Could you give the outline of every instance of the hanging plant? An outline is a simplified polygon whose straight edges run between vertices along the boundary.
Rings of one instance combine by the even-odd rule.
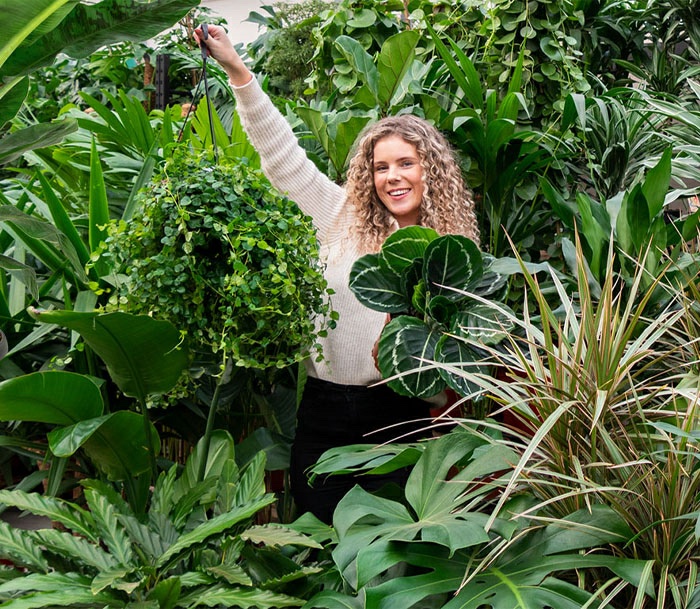
[[[126,279],[120,281],[111,302],[122,308],[172,321],[195,347],[223,357],[231,357],[238,366],[261,369],[281,368],[300,360],[313,350],[320,359],[316,341],[333,323],[312,221],[291,201],[274,190],[262,173],[237,160],[222,159],[214,165],[210,154],[181,149],[156,175],[151,186],[140,193],[139,211],[131,222],[112,226],[105,255],[115,258]]]

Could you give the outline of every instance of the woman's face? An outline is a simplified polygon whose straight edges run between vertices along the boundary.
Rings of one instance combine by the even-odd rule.
[[[424,187],[422,179],[423,172],[418,153],[416,147],[397,135],[390,135],[381,139],[375,144],[373,168],[374,184],[378,197],[396,219],[400,227],[417,225],[420,207],[422,202]]]

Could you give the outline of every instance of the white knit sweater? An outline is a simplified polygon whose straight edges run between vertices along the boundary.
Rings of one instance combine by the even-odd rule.
[[[378,381],[381,377],[374,364],[371,351],[386,321],[386,315],[367,308],[358,301],[348,288],[350,268],[359,256],[357,244],[351,240],[351,228],[354,223],[354,208],[347,202],[346,191],[327,177],[309,160],[288,123],[253,78],[247,85],[233,88],[242,125],[260,156],[263,170],[274,187],[297,203],[301,210],[312,218],[320,244],[322,261],[326,265],[325,276],[334,293],[331,298],[332,308],[339,313],[338,327],[328,332],[328,337],[319,341],[322,345],[324,360],[317,363],[313,355],[305,361],[310,376],[345,385],[368,385]]]

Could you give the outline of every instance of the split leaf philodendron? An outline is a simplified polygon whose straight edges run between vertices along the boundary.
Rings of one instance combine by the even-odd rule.
[[[462,396],[471,393],[475,389],[467,379],[451,373],[450,369],[467,367],[482,371],[480,346],[498,344],[512,328],[512,311],[503,304],[488,300],[506,287],[507,275],[496,271],[494,265],[496,259],[481,252],[473,241],[462,235],[439,235],[430,228],[414,226],[400,229],[388,238],[378,253],[365,255],[356,261],[350,274],[350,288],[359,300],[370,309],[390,314],[392,318],[383,331],[379,341],[378,360],[380,371],[392,389],[400,394],[425,398],[435,395],[449,386]]]

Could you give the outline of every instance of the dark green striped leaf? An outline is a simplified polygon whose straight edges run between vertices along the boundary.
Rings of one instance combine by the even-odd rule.
[[[386,273],[381,267],[378,254],[369,254],[362,257],[355,262],[351,270],[349,287],[361,303],[373,310],[388,313],[397,313],[407,311],[410,306],[401,287],[400,276],[392,273]]]
[[[438,233],[432,229],[419,226],[413,226],[400,229],[389,236],[383,244],[379,257],[379,262],[383,269],[390,270],[396,273],[402,272],[417,259],[422,259],[428,245],[438,237]]]
[[[474,242],[466,237],[458,235],[445,235],[433,241],[427,246],[424,257],[425,263],[423,274],[429,290],[433,296],[442,295],[453,300],[460,300],[464,296],[458,291],[466,291],[470,284],[480,279],[483,273],[483,263],[480,251]]]
[[[399,394],[418,397],[427,397],[435,395],[446,387],[438,370],[429,363],[434,358],[436,346],[442,333],[438,329],[431,328],[417,318],[406,316],[399,316],[389,322],[382,333],[379,343],[378,356],[379,367],[384,378],[402,375],[388,382],[389,386]]]

